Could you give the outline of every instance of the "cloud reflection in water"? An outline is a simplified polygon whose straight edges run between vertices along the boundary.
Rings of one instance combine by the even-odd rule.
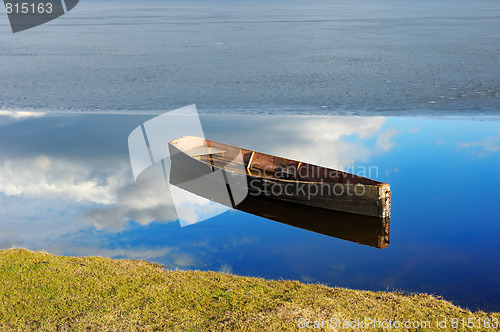
[[[165,188],[146,185],[134,184],[127,153],[126,139],[131,130],[148,119],[144,116],[104,115],[30,117],[11,121],[0,115],[0,247],[19,246],[66,255],[102,255],[116,257],[150,259],[173,268],[178,267],[231,271],[235,273],[272,278],[308,279],[348,287],[378,290],[394,287],[411,291],[435,293],[472,307],[486,303],[493,308],[500,308],[498,301],[498,251],[498,205],[496,192],[500,179],[494,169],[499,162],[497,152],[498,122],[463,120],[448,120],[280,116],[201,117],[206,137],[213,140],[332,167],[349,169],[353,165],[377,165],[380,170],[378,180],[389,181],[394,192],[392,244],[382,251],[305,231],[232,210],[210,221],[180,229],[171,211],[171,203]],[[471,204],[462,204],[464,182],[455,180],[473,171],[475,195],[467,197]],[[423,207],[424,218],[414,210],[417,202]],[[470,158],[471,151],[483,152],[480,158]],[[429,181],[429,174],[439,174],[439,181]],[[154,167],[150,174],[152,182],[156,176]],[[473,272],[464,276],[463,269]],[[464,258],[460,263],[452,257]],[[199,201],[200,212],[205,209]],[[193,221],[199,212],[193,212]],[[451,280],[449,275],[460,276]]]
[[[17,156],[2,155],[0,162],[0,192],[6,196],[13,196],[25,199],[43,199],[47,203],[60,206],[64,201],[68,206],[84,206],[82,217],[98,229],[106,229],[110,231],[119,231],[125,228],[129,220],[144,225],[153,222],[169,222],[177,220],[171,194],[163,181],[162,170],[160,164],[150,167],[138,180],[137,186],[132,182],[128,165],[122,160],[104,160],[100,155],[103,151],[96,150],[96,159],[101,162],[91,162],[87,159],[71,159],[50,155],[50,146],[44,154],[25,156],[21,158]],[[281,155],[327,166],[345,169],[357,161],[368,161],[371,156],[387,152],[392,146],[391,138],[399,132],[394,129],[382,131],[386,119],[381,117],[368,118],[350,117],[311,118],[274,116],[262,117],[219,117],[203,118],[208,137],[234,144],[257,149],[263,152]],[[191,195],[185,195],[183,203],[188,207],[185,211],[191,211],[188,222],[193,223],[202,218],[208,210],[223,209],[219,205]],[[254,123],[264,135],[257,135],[251,130],[242,130],[246,126],[253,127]],[[214,132],[214,127],[225,129]],[[374,146],[370,146],[370,140],[376,142]]]

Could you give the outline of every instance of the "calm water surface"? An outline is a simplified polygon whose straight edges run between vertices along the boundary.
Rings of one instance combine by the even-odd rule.
[[[442,118],[261,116],[203,116],[201,120],[207,138],[243,147],[355,172],[370,168],[370,177],[390,183],[392,192],[391,244],[383,250],[304,230],[239,211],[232,210],[190,226],[181,227],[169,205],[152,187],[135,184],[129,162],[127,138],[132,130],[153,116],[139,115],[88,115],[2,112],[0,116],[0,249],[15,246],[67,255],[99,255],[113,257],[138,258],[161,263],[171,268],[213,270],[245,275],[326,283],[330,285],[373,290],[395,289],[438,294],[462,306],[500,311],[500,270],[499,219],[500,177],[497,171],[500,159],[500,127],[498,119]],[[209,207],[198,206],[192,218],[201,218]]]

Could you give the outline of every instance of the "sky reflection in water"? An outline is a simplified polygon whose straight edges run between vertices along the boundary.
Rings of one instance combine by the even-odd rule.
[[[369,117],[365,118],[280,116],[206,116],[201,119],[207,138],[259,151],[355,172],[371,169],[367,176],[390,183],[392,192],[391,246],[381,250],[307,231],[234,210],[194,225],[181,228],[169,204],[167,192],[162,197],[152,185],[135,185],[130,167],[127,146],[128,133],[152,116],[124,115],[45,115],[36,117],[29,113],[2,112],[0,119],[0,248],[16,246],[68,255],[94,255],[146,259],[173,267],[217,270],[246,275],[327,283],[331,285],[373,290],[398,289],[439,294],[460,305],[500,311],[499,219],[500,177],[496,171],[500,156],[500,127],[497,120],[398,118]],[[153,166],[149,171],[153,179],[156,171]]]

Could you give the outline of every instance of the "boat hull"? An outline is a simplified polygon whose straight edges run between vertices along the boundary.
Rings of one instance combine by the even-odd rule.
[[[288,202],[339,211],[383,218],[390,217],[390,191],[387,187],[356,185],[358,184],[346,184],[319,182],[285,181],[277,179],[263,178],[248,175],[247,179],[249,191],[249,195],[256,196],[263,196]]]

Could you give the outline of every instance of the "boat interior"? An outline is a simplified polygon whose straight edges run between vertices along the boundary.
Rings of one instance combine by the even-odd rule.
[[[345,172],[311,164],[281,157],[275,156],[204,139],[199,137],[186,136],[169,142],[174,146],[186,154],[193,158],[217,168],[224,168],[225,170],[239,173],[244,172],[248,175],[259,177],[267,177],[275,179],[296,181],[372,185],[380,185],[382,182],[377,181]]]

